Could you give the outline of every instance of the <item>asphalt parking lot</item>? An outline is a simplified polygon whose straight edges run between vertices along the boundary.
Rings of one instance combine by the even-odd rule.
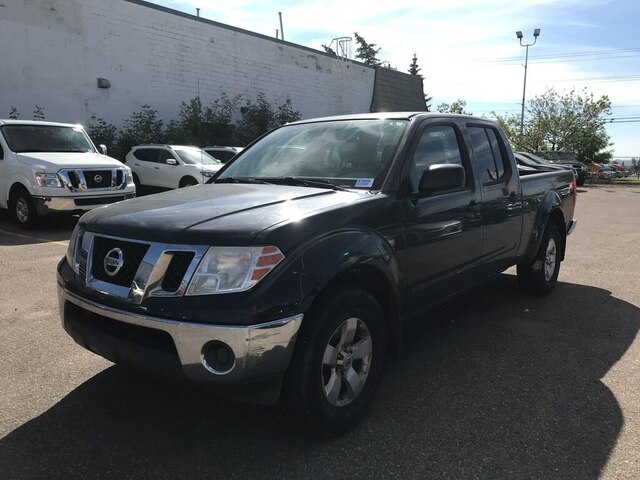
[[[556,291],[542,299],[521,295],[512,270],[407,327],[402,355],[390,363],[370,417],[356,430],[330,442],[301,437],[285,413],[273,408],[237,405],[206,392],[149,379],[108,362],[75,345],[60,327],[55,287],[55,266],[64,253],[75,219],[49,219],[42,229],[26,232],[15,229],[4,212],[0,218],[0,479],[88,478],[439,478],[640,479],[640,242],[640,187],[602,186],[581,188],[577,208],[578,228],[571,237]]]

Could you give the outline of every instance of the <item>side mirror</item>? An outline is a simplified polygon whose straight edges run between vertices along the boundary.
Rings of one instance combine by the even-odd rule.
[[[430,166],[423,172],[419,186],[419,194],[426,196],[439,192],[458,189],[464,187],[466,177],[464,168],[460,165],[454,164],[435,164]]]
[[[100,150],[103,155],[107,155],[107,148],[105,144],[100,144],[99,147]]]
[[[165,160],[165,163],[168,165],[177,165],[178,162],[173,158],[169,158]]]

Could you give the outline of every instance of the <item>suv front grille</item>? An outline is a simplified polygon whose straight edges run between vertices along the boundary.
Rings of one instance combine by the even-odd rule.
[[[148,244],[133,242],[129,242],[122,240],[95,236],[93,245],[92,264],[92,274],[95,279],[121,286],[130,287],[142,260],[149,248]],[[114,274],[110,276],[105,267],[105,259],[108,253],[118,248],[122,253],[123,266]]]
[[[180,286],[185,275],[195,255],[195,252],[187,251],[180,251],[178,252],[173,252],[173,255],[163,279],[161,286],[162,290],[169,292],[176,292]]]
[[[110,188],[112,183],[112,174],[111,170],[92,170],[90,171],[84,171],[83,173],[85,177],[86,183],[88,189],[99,188]]]

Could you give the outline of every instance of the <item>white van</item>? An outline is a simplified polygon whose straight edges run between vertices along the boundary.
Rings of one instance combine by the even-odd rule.
[[[38,121],[0,120],[0,207],[9,209],[19,225],[25,228],[36,226],[39,216],[59,212],[79,212],[134,197],[135,189],[130,169],[117,160],[106,156],[106,149],[102,146],[104,154],[100,154],[82,127],[78,125]]]

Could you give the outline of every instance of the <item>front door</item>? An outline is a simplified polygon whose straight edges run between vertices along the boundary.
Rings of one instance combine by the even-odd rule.
[[[411,310],[415,312],[449,296],[474,282],[475,267],[482,253],[482,229],[480,195],[477,189],[467,150],[464,146],[459,128],[454,122],[448,123],[426,121],[410,150],[406,175],[413,194],[407,205],[405,220],[406,271],[411,298]],[[466,183],[463,188],[422,198],[417,193],[420,179],[424,170],[434,164],[458,164],[463,166],[466,172]]]

